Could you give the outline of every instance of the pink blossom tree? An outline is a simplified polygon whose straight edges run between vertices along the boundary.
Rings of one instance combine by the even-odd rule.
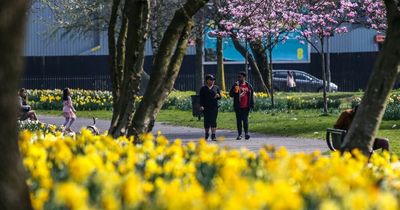
[[[348,24],[354,23],[354,20],[357,14],[356,9],[358,5],[350,0],[304,0],[298,8],[298,12],[301,16],[299,20],[299,27],[297,28],[300,35],[298,38],[309,43],[321,56],[321,64],[323,84],[322,91],[323,91],[324,107],[324,112],[326,115],[328,110],[327,103],[327,86],[326,84],[327,78],[325,54],[325,44],[326,38],[334,35],[335,34],[344,33],[348,32]]]
[[[387,29],[386,7],[383,1],[384,0],[360,0],[356,3],[360,6],[357,7],[357,15],[355,19],[355,24],[360,24],[365,27],[368,28],[376,30],[379,33],[385,33]]]
[[[249,36],[245,36],[241,39],[238,33],[238,28],[234,27],[234,25],[243,25],[251,16],[256,15],[257,8],[265,1],[250,1],[252,2],[224,0],[216,9],[217,17],[213,22],[216,35],[220,37],[227,37],[231,38],[236,49],[246,60],[245,66],[245,70],[248,71],[248,67],[247,63],[249,62],[252,69],[251,72],[259,84],[254,87],[259,90],[259,85],[261,86],[263,91],[269,92],[269,84],[263,80],[267,67],[268,63],[266,54],[257,52],[253,50],[253,54],[249,53],[248,40]],[[242,20],[237,17],[242,16]],[[245,41],[245,45],[243,45],[243,41]],[[240,10],[236,10],[237,7]],[[250,46],[250,48],[255,49]]]
[[[262,57],[258,59],[258,63],[267,63],[266,68],[262,70],[263,79],[270,91],[272,103],[274,104],[273,93],[272,74],[273,64],[272,56],[274,47],[279,43],[287,40],[290,32],[294,31],[297,25],[297,19],[301,16],[296,11],[299,2],[295,0],[253,0],[249,1],[237,0],[229,0],[225,6],[220,8],[220,13],[226,18],[219,22],[225,30],[221,32],[232,35],[236,38],[250,43],[253,54],[257,57],[257,55]]]

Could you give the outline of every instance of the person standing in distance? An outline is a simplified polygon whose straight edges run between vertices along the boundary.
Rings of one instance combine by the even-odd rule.
[[[221,92],[219,87],[214,84],[215,82],[215,77],[209,74],[205,76],[206,81],[206,85],[201,88],[200,91],[200,110],[203,111],[204,117],[205,139],[207,140],[209,137],[209,133],[210,127],[212,132],[211,136],[211,140],[216,141],[216,133],[218,109],[218,102],[221,98]]]
[[[238,135],[236,139],[241,141],[242,137],[242,128],[244,129],[245,135],[245,139],[249,141],[250,137],[248,130],[248,118],[250,109],[254,108],[254,92],[252,87],[246,80],[246,72],[239,72],[238,79],[232,87],[229,93],[230,97],[233,97],[234,103],[234,109],[236,114],[237,126]]]
[[[292,71],[287,71],[287,84],[289,92],[294,92],[296,87],[295,79],[294,76],[294,72]]]

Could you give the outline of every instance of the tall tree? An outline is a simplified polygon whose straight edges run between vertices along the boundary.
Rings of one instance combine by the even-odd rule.
[[[339,1],[335,0],[304,0],[298,10],[301,15],[299,19],[299,25],[298,30],[300,35],[299,38],[311,44],[311,46],[321,55],[321,66],[323,83],[322,92],[323,90],[324,112],[326,115],[328,111],[327,100],[327,87],[326,83],[327,79],[325,52],[326,46],[326,38],[336,33],[344,33],[348,31],[347,25],[342,25],[345,23],[353,23],[356,16],[355,8],[358,6],[350,0],[343,0]]]
[[[99,0],[95,1],[89,0],[84,0],[74,1],[69,0],[65,1],[57,0],[36,0],[32,2],[31,9],[33,13],[37,15],[40,20],[49,26],[47,31],[53,34],[59,32],[65,35],[72,36],[72,37],[99,31],[106,31],[109,23],[109,18],[111,14],[112,0]],[[49,13],[44,13],[41,11],[51,11],[51,18],[48,17]]]
[[[269,94],[270,90],[265,83],[263,77],[265,76],[265,72],[264,72],[267,68],[268,64],[268,60],[265,51],[261,51],[253,45],[251,43],[250,48],[252,49],[252,53],[249,53],[249,49],[248,49],[244,46],[243,45],[238,37],[233,33],[232,33],[228,36],[231,38],[235,48],[245,59],[247,58],[248,63],[249,63],[252,70],[251,72],[256,83],[255,88],[258,91],[263,91]]]
[[[153,63],[151,76],[149,85],[136,111],[132,121],[132,125],[127,134],[136,136],[151,131],[154,125],[155,120],[165,100],[172,90],[174,83],[179,72],[184,55],[185,55],[189,36],[193,25],[192,17],[209,1],[205,0],[188,0],[181,8],[176,11],[172,20],[164,34],[159,48]]]
[[[289,33],[293,31],[297,25],[297,21],[299,14],[295,12],[298,5],[298,2],[294,0],[253,0],[249,1],[233,0],[229,0],[224,7],[220,7],[220,11],[226,19],[225,19],[220,23],[226,26],[224,28],[230,30],[226,33],[236,33],[237,36],[250,42],[250,45],[257,62],[257,66],[266,66],[266,68],[262,69],[263,80],[270,90],[272,105],[274,103],[272,77],[273,63],[272,57],[273,50],[277,44],[288,39]]]
[[[223,51],[224,36],[217,33],[213,33],[215,32],[209,30],[220,30],[219,27],[220,25],[218,24],[221,19],[221,15],[219,15],[219,11],[218,10],[220,6],[226,4],[226,0],[212,0],[208,5],[208,6],[205,11],[206,11],[207,25],[207,29],[212,35],[216,37],[216,47],[215,45],[216,51],[216,83],[219,87],[220,85],[221,90],[226,91],[225,80],[224,56]]]
[[[134,110],[135,98],[139,93],[141,80],[147,76],[143,70],[144,54],[144,49],[147,39],[150,17],[150,0],[112,0],[91,1],[87,0],[77,1],[65,1],[57,0],[53,1],[39,0],[37,4],[33,4],[33,10],[38,9],[42,10],[48,8],[52,13],[52,18],[44,17],[40,17],[44,20],[47,21],[52,31],[66,34],[70,36],[80,36],[89,33],[98,32],[108,30],[108,42],[110,61],[111,66],[110,73],[112,82],[113,102],[113,115],[110,128],[109,133],[115,137],[126,134],[127,128],[130,124]],[[142,88],[146,86],[142,84]]]
[[[163,35],[171,21],[173,17],[173,12],[180,8],[183,3],[185,3],[185,0],[151,0],[151,12],[150,29],[149,33],[152,46],[153,54],[154,55],[156,54],[161,43]]]
[[[21,209],[32,209],[29,195],[28,188],[25,182],[26,173],[22,164],[22,158],[19,151],[18,144],[18,138],[16,122],[18,109],[17,102],[17,92],[22,66],[21,58],[23,47],[24,34],[28,1],[22,0],[0,0],[0,44],[1,48],[0,55],[0,84],[1,89],[0,94],[0,116],[2,120],[0,128],[0,209],[20,210]]]
[[[383,0],[386,7],[386,12],[383,11],[377,12],[381,14],[386,14],[387,27],[386,32],[387,32],[385,41],[376,61],[374,69],[370,77],[367,88],[356,114],[351,127],[342,145],[342,151],[348,151],[358,147],[364,154],[369,155],[377,132],[379,128],[386,106],[388,97],[397,77],[399,73],[400,51],[400,14],[398,1],[392,0]],[[369,10],[371,13],[375,14],[377,10]],[[385,18],[384,16],[380,18]]]
[[[113,115],[109,133],[115,137],[123,135],[139,134],[150,131],[154,122],[156,116],[166,97],[169,93],[173,86],[187,47],[188,36],[191,31],[192,25],[192,16],[208,1],[202,0],[189,0],[183,5],[177,0],[167,0],[163,1],[147,0],[113,0],[111,4],[104,4],[105,7],[99,7],[109,9],[108,33],[109,43],[109,50],[111,65],[111,74],[113,85]],[[169,5],[179,8],[171,18],[161,19],[157,15],[157,20],[150,21],[157,24],[151,27],[156,34],[152,34],[154,59],[148,88],[133,118],[135,108],[135,99],[139,92],[139,87],[140,81],[143,77],[144,48],[148,34],[153,30],[149,30],[151,11],[156,11],[168,15],[173,13],[173,9]],[[64,6],[70,7],[72,5],[62,1],[55,1],[61,9]],[[91,2],[83,1],[82,8],[84,8]],[[79,25],[73,24],[78,29]],[[76,17],[82,17],[78,13]],[[157,40],[161,40],[158,45]],[[74,23],[79,22],[75,19]],[[156,14],[163,17],[164,15]],[[46,0],[40,0],[46,2]]]
[[[385,4],[383,0],[358,0],[357,3],[358,3],[358,7],[356,8],[357,14],[356,18],[355,19],[355,23],[358,24],[362,25],[364,27],[375,30],[379,33],[385,33],[387,29],[387,25],[386,10]]]
[[[126,0],[123,5],[120,0],[113,0],[112,14],[110,20],[108,33],[109,43],[109,51],[111,62],[111,74],[113,85],[113,115],[110,128],[109,133],[115,137],[123,135],[126,135],[128,129],[131,124],[132,117],[135,106],[135,98],[139,93],[140,80],[143,73],[144,55],[144,51],[148,33],[150,10],[150,0]],[[119,6],[122,8],[122,12],[121,21],[117,45],[115,39],[115,30],[117,23]]]
[[[195,62],[195,89],[197,94],[199,94],[200,88],[203,86],[204,82],[204,68],[203,64],[204,48],[204,35],[205,15],[205,11],[202,9],[196,14],[194,18],[195,20],[194,35],[196,51]]]
[[[224,64],[223,45],[223,37],[219,36],[218,35],[216,44],[217,58],[216,79],[216,84],[219,85],[222,91],[226,91],[225,82],[225,73]]]

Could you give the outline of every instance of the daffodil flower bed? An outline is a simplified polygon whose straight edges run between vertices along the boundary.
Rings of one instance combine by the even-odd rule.
[[[277,110],[298,109],[319,109],[323,107],[323,101],[321,97],[294,97],[292,96],[276,98],[274,107],[272,104],[268,94],[264,93],[256,93],[256,104],[254,108],[255,111],[273,109]],[[72,89],[72,100],[74,105],[77,110],[112,110],[112,93],[109,91],[96,91]],[[62,110],[62,90],[28,90],[29,102],[34,109],[47,110]],[[173,91],[168,97],[164,103],[162,109],[168,109],[191,110],[192,108],[191,96],[195,92]],[[233,111],[233,101],[227,92],[223,92],[220,102],[220,111]],[[328,100],[328,108],[338,108],[341,104],[340,99],[334,98]],[[138,96],[135,101],[136,105],[140,102],[142,97]]]
[[[389,97],[388,101],[383,118],[385,120],[400,120],[400,94],[397,92],[393,92]],[[352,97],[352,99],[351,103],[353,107],[360,104],[362,99],[361,97]]]
[[[78,110],[112,110],[112,93],[109,91],[97,91],[87,90],[71,89],[72,97],[74,107]],[[62,90],[58,89],[53,90],[27,90],[29,98],[29,103],[34,109],[49,110],[58,110],[62,111],[63,104],[62,95]]]
[[[142,143],[135,145],[127,138],[113,139],[107,136],[94,136],[83,129],[82,134],[74,137],[64,137],[60,135],[44,135],[40,133],[21,132],[19,143],[23,158],[23,162],[28,174],[28,182],[34,209],[69,209],[73,210],[104,209],[188,209],[266,209],[279,210],[302,209],[399,209],[400,193],[400,165],[396,156],[385,153],[381,155],[374,154],[369,161],[364,157],[355,151],[354,157],[347,153],[342,156],[337,152],[322,156],[318,151],[311,154],[291,154],[283,148],[275,150],[271,147],[265,147],[256,153],[244,149],[238,150],[230,150],[204,141],[185,143],[179,140],[170,143],[162,134],[155,137],[149,134],[142,137]]]
[[[23,121],[18,120],[17,123],[18,130],[23,131],[23,130],[27,130],[33,132],[40,132],[44,134],[55,134],[62,131],[62,128],[55,125],[43,123],[39,121],[32,121],[28,119]]]

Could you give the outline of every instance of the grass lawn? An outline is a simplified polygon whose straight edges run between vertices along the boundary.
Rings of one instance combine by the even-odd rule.
[[[321,139],[325,139],[325,129],[333,126],[339,114],[338,111],[332,113],[328,116],[321,116],[321,112],[317,110],[294,110],[296,111],[274,113],[264,112],[254,112],[250,114],[250,131],[267,134],[285,136],[290,136]],[[189,111],[169,110],[162,110],[157,120],[161,122],[166,122],[174,125],[178,125],[201,128],[203,125],[203,121],[198,121]],[[391,149],[395,153],[400,155],[400,137],[399,133],[400,125],[400,120],[398,121],[383,121],[378,135],[390,139]],[[236,121],[234,113],[228,112],[220,112],[218,116],[218,127],[226,129],[236,129]],[[100,119],[111,119],[112,114],[111,111],[80,111],[76,114],[80,117],[90,118],[90,117],[94,116]],[[52,115],[61,115],[61,111],[38,111],[39,114]]]

